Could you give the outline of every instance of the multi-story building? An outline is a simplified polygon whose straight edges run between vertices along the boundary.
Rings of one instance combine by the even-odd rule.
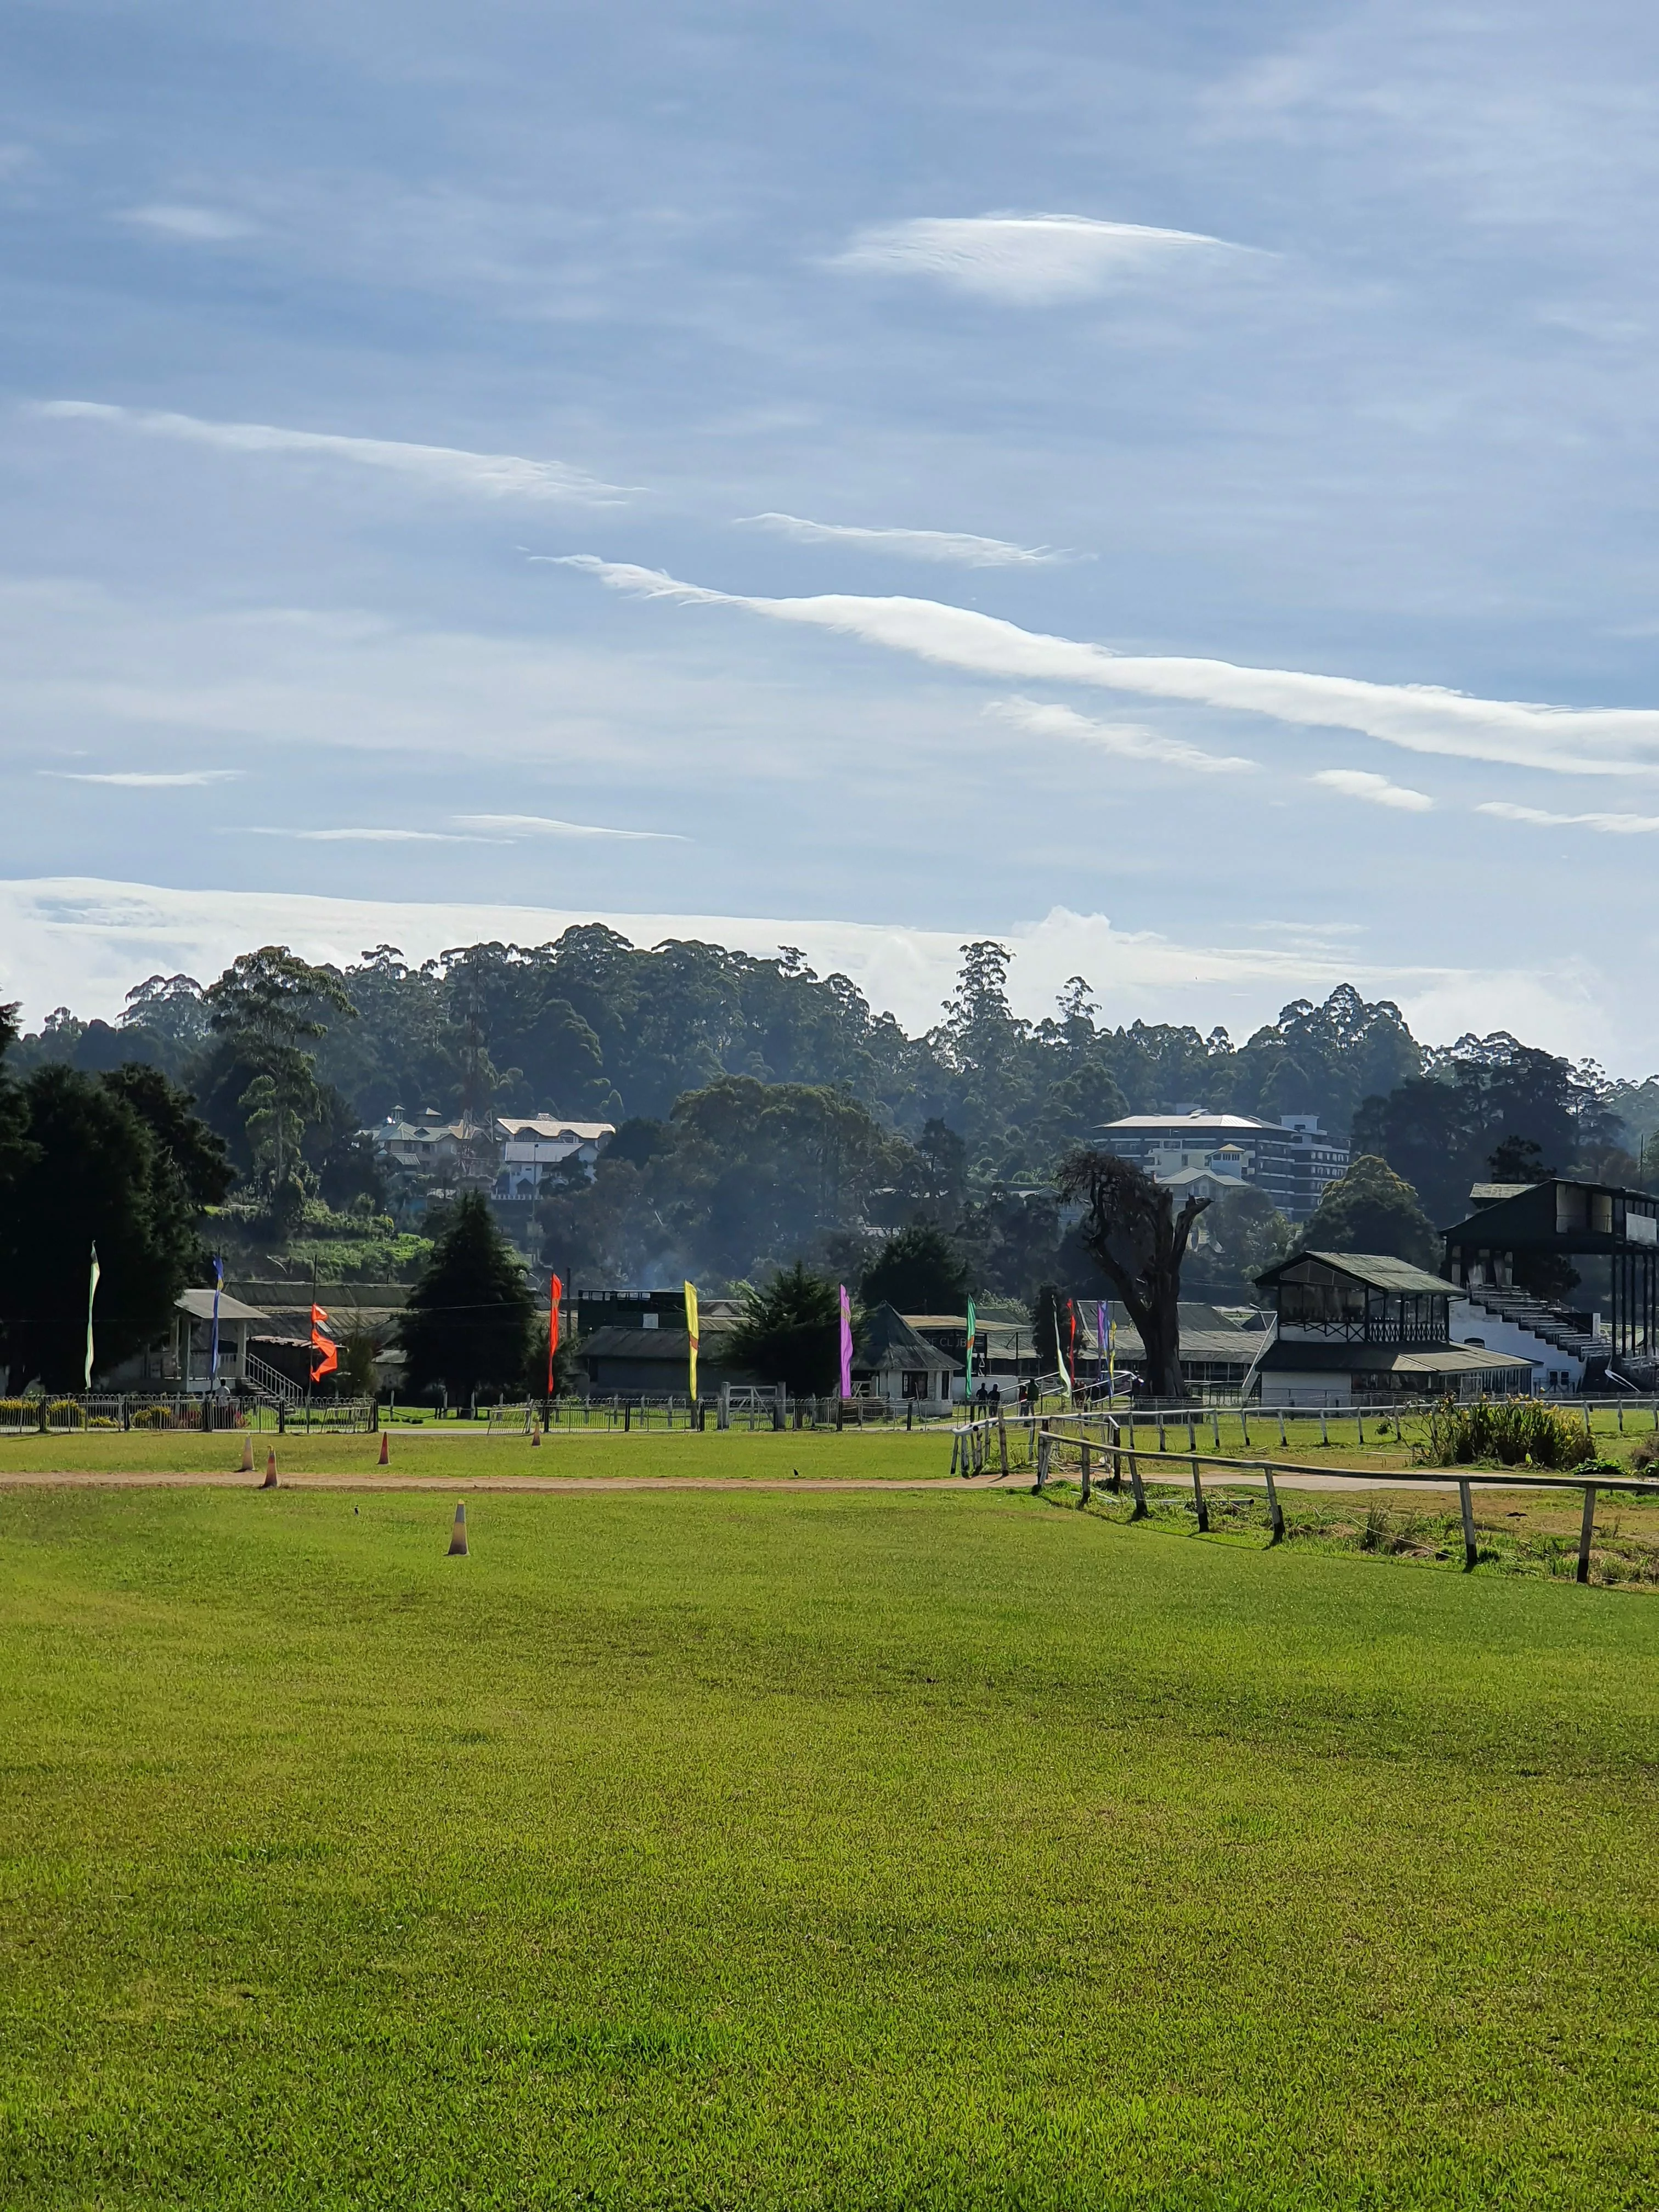
[[[1289,1115],[1274,1123],[1252,1116],[1214,1113],[1194,1105],[1166,1114],[1127,1115],[1104,1126],[1098,1133],[1106,1148],[1139,1164],[1160,1182],[1169,1182],[1199,1171],[1259,1188],[1292,1223],[1308,1220],[1316,1210],[1327,1184],[1341,1179],[1350,1162],[1349,1146],[1321,1130],[1317,1115]]]

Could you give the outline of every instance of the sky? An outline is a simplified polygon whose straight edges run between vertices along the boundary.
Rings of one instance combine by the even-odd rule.
[[[0,994],[107,1016],[155,969],[210,974],[272,934],[319,957],[394,941],[415,958],[483,936],[534,942],[594,915],[644,941],[686,933],[842,968],[914,1029],[933,1019],[963,940],[1006,941],[1016,1004],[1035,1016],[1081,973],[1106,1018],[1252,1026],[1343,980],[1399,1002],[1425,1039],[1503,1029],[1629,1076],[1659,1067],[1659,17],[1638,7],[1138,0],[763,6],[286,0],[216,11],[167,0],[7,0],[0,157],[0,799],[12,824],[0,881]]]

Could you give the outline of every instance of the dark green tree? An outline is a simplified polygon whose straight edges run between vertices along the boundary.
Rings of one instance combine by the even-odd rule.
[[[927,1221],[909,1224],[890,1236],[864,1273],[860,1285],[861,1297],[867,1306],[886,1302],[902,1313],[961,1313],[970,1287],[968,1267],[957,1247],[938,1226]]]
[[[14,1389],[37,1377],[48,1390],[79,1388],[83,1382],[89,1260],[95,1242],[101,1273],[94,1314],[97,1365],[105,1370],[165,1334],[173,1324],[174,1299],[204,1262],[197,1235],[201,1192],[218,1187],[209,1140],[175,1116],[176,1092],[161,1104],[189,1167],[183,1168],[129,1094],[143,1087],[50,1064],[19,1086],[5,1118],[15,1134],[0,1208],[0,1321]]]
[[[1402,1260],[1431,1272],[1438,1268],[1441,1244],[1414,1189],[1379,1158],[1364,1154],[1352,1161],[1344,1178],[1326,1187],[1318,1208],[1297,1240],[1302,1249],[1382,1255]]]
[[[535,1310],[522,1263],[501,1234],[483,1195],[469,1192],[459,1198],[442,1228],[422,1275],[411,1292],[398,1331],[406,1361],[407,1387],[414,1395],[426,1395],[443,1386],[451,1401],[468,1401],[476,1391],[522,1391],[531,1382]]]
[[[751,1369],[766,1381],[783,1383],[793,1395],[826,1395],[837,1387],[839,1352],[839,1301],[837,1285],[799,1263],[776,1273],[763,1288],[749,1285],[744,1292],[740,1318],[728,1337],[729,1356],[736,1364]]]

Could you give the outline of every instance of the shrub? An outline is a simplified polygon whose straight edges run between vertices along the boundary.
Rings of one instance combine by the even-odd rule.
[[[49,1401],[46,1409],[48,1425],[59,1429],[73,1429],[83,1427],[86,1424],[85,1410],[76,1401],[67,1398],[59,1398]]]
[[[1631,1464],[1633,1470],[1646,1473],[1659,1465],[1659,1434],[1649,1434],[1638,1443],[1632,1455]]]
[[[1564,1409],[1534,1398],[1463,1402],[1443,1400],[1431,1415],[1426,1439],[1415,1448],[1413,1455],[1418,1464],[1440,1466],[1492,1462],[1510,1467],[1527,1465],[1547,1469],[1575,1469],[1595,1457],[1595,1447],[1582,1419]]]
[[[171,1429],[175,1425],[171,1407],[163,1405],[138,1407],[131,1415],[131,1427],[156,1430]]]

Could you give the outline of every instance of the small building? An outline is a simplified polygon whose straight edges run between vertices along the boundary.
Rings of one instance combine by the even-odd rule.
[[[950,1403],[955,1378],[964,1372],[963,1364],[928,1341],[912,1323],[885,1302],[867,1312],[852,1364],[852,1376],[855,1395],[884,1398],[894,1404],[908,1402],[940,1407]]]
[[[578,1122],[544,1114],[538,1116],[501,1116],[495,1125],[501,1146],[501,1164],[492,1194],[498,1200],[532,1201],[540,1195],[542,1182],[556,1170],[562,1180],[575,1169],[591,1182],[601,1152],[616,1132],[610,1122]]]
[[[1462,1302],[1455,1285],[1389,1255],[1304,1251],[1266,1271],[1255,1279],[1272,1310],[1273,1336],[1257,1364],[1261,1402],[1266,1406],[1343,1407],[1359,1402],[1515,1395],[1532,1388],[1534,1365],[1531,1358],[1453,1340],[1451,1307]]]
[[[177,1316],[173,1360],[173,1372],[179,1387],[190,1392],[204,1392],[216,1388],[234,1390],[249,1387],[248,1360],[251,1338],[268,1334],[272,1325],[270,1315],[223,1291],[219,1294],[219,1358],[216,1375],[212,1360],[214,1290],[190,1289],[174,1301]]]

